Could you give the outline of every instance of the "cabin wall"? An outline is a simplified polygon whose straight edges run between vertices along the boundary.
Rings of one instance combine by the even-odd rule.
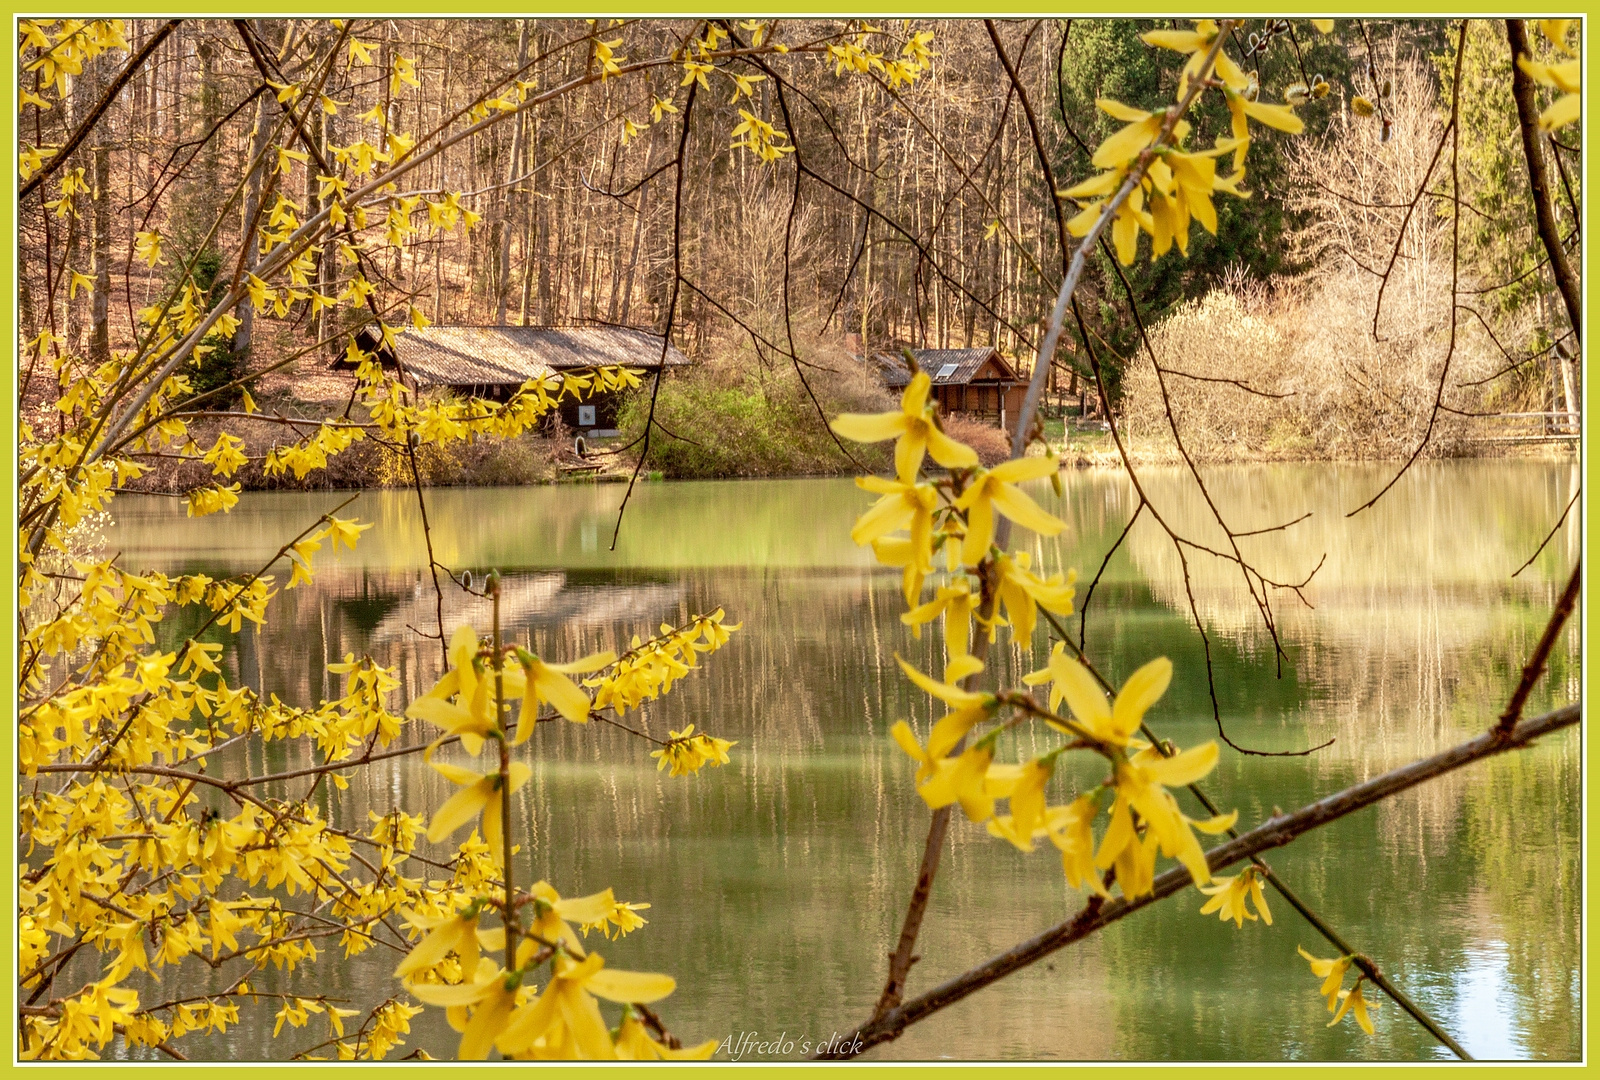
[[[974,384],[939,386],[934,388],[934,397],[944,411],[952,413],[997,414],[1004,408],[1009,414],[1019,406],[1026,387],[1014,387],[1008,390],[995,383],[972,383]]]
[[[581,432],[593,430],[616,430],[622,394],[618,391],[603,391],[587,396],[581,401],[565,398],[560,402],[559,411],[563,425],[570,430]],[[595,414],[592,422],[583,423],[587,417],[580,411],[587,407],[593,407]]]
[[[1026,385],[1016,385],[1005,391],[1004,398],[1003,426],[1010,434],[1015,432],[1018,417],[1022,410],[1027,391]]]
[[[944,415],[959,414],[971,419],[988,422],[1002,427],[1009,432],[1014,431],[1016,419],[1022,408],[1027,388],[1025,383],[1006,387],[996,384],[973,383],[964,385],[946,385],[933,387],[933,395]]]
[[[448,384],[447,389],[459,398],[467,398],[472,397],[504,403],[510,399],[520,387],[520,384]]]
[[[601,391],[588,396],[580,401],[564,397],[556,410],[565,428],[571,431],[584,433],[594,430],[616,430],[622,399],[621,391]],[[459,398],[475,397],[505,403],[520,389],[521,384],[451,384],[446,388]],[[595,410],[592,419],[582,412],[588,406]]]

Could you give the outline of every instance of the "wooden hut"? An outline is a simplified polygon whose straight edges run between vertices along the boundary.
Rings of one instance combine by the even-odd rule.
[[[397,337],[393,351],[381,347],[376,335],[364,330],[356,339],[362,348],[377,353],[385,367],[398,367],[404,381],[413,388],[444,387],[458,394],[505,400],[529,379],[605,366],[623,366],[648,373],[689,365],[689,358],[658,335],[632,328],[614,326],[558,327],[435,325],[408,329]],[[619,395],[613,393],[563,399],[559,412],[565,426],[588,436],[615,434]],[[335,367],[350,366],[343,358],[335,361]]]
[[[946,415],[960,415],[996,425],[1007,432],[1020,412],[1028,383],[996,348],[989,347],[958,349],[912,349],[919,370],[928,373],[932,384],[931,394]],[[898,392],[908,384],[911,376],[903,357],[881,353],[877,358],[887,387]]]

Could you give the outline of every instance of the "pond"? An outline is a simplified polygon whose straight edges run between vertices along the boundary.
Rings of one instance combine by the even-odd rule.
[[[790,1057],[866,1019],[879,992],[930,817],[912,786],[913,766],[887,736],[902,717],[923,731],[936,710],[895,670],[894,653],[935,671],[939,634],[914,639],[900,620],[899,572],[876,567],[847,537],[869,497],[846,479],[642,484],[610,549],[622,486],[434,490],[426,498],[436,557],[453,569],[504,572],[508,634],[556,660],[611,647],[721,605],[744,629],[665,698],[629,718],[656,737],[690,722],[737,742],[730,765],[675,780],[655,770],[648,743],[605,725],[546,724],[523,749],[536,771],[514,806],[528,838],[516,873],[574,896],[612,886],[619,898],[650,903],[648,927],[603,948],[610,966],[671,972],[679,988],[660,1010],[684,1039],[781,1040]],[[1521,576],[1511,577],[1554,524],[1579,480],[1572,462],[1480,461],[1421,464],[1371,511],[1343,516],[1382,486],[1393,466],[1295,465],[1224,468],[1207,473],[1217,502],[1243,531],[1308,519],[1240,542],[1270,578],[1297,582],[1322,560],[1303,597],[1272,595],[1283,665],[1235,568],[1189,550],[1193,599],[1207,631],[1226,733],[1245,748],[1292,751],[1335,739],[1309,757],[1250,756],[1227,749],[1205,787],[1246,826],[1482,732],[1501,709],[1579,552],[1575,517]],[[1527,751],[1476,764],[1310,834],[1267,860],[1307,901],[1480,1058],[1575,1059],[1580,1047],[1580,739],[1572,728]],[[1297,944],[1321,956],[1333,951],[1281,900],[1272,926],[1220,924],[1189,888],[913,1027],[870,1059],[1407,1060],[1449,1056],[1393,1004],[1379,1010],[1373,1039],[1346,1022],[1333,1029]],[[414,494],[368,491],[341,514],[376,523],[354,554],[321,555],[316,582],[278,595],[266,633],[221,634],[228,677],[299,703],[336,692],[325,664],[353,651],[397,668],[408,699],[439,677],[440,646],[413,631],[435,627],[436,603]],[[1157,654],[1173,658],[1175,681],[1149,722],[1184,747],[1215,736],[1204,659],[1173,545],[1145,514],[1107,563],[1086,620],[1087,652],[1117,681]],[[912,995],[1068,917],[1082,905],[1049,845],[1025,855],[957,816],[919,945]],[[121,496],[106,544],[129,568],[218,574],[251,571],[346,493],[246,493],[231,514],[187,522],[178,500]],[[1071,526],[1060,538],[1016,537],[1046,569],[1077,567],[1080,597],[1137,503],[1123,473],[1066,472],[1063,498],[1041,483],[1034,494]],[[365,825],[368,809],[437,807],[453,788],[414,756],[385,761],[328,806],[335,818]],[[310,970],[257,984],[348,997],[369,1007],[393,991],[394,954],[377,950],[343,963],[335,946]],[[191,1054],[237,1060],[277,1057],[321,1040],[308,1029],[274,1041],[265,1003],[224,1036],[185,1043]],[[1217,541],[1191,482],[1176,471],[1149,470],[1145,486],[1167,521],[1205,544]],[[1578,698],[1578,632],[1568,629],[1527,714]],[[488,625],[489,607],[444,581],[444,623]],[[1048,628],[1041,625],[1032,656],[1002,647],[990,665],[1011,681],[1045,661]],[[407,1045],[450,1057],[457,1039],[430,1009]],[[1091,774],[1062,770],[1051,798],[1061,802]],[[1020,760],[1034,744],[1002,743],[998,760]]]

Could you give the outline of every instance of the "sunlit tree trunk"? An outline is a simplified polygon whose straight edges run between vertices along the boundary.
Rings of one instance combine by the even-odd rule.
[[[255,226],[261,203],[261,191],[267,164],[262,155],[270,136],[276,100],[270,92],[263,92],[257,99],[255,126],[249,144],[247,163],[263,158],[248,176],[241,211],[241,243],[244,253],[244,270],[252,271],[260,261],[259,246],[255,241]],[[239,322],[231,342],[231,350],[238,356],[245,356],[251,347],[254,327],[254,310],[251,304],[240,304],[236,311]],[[294,24],[292,20],[283,26],[283,37],[279,47],[280,64],[294,33]],[[274,24],[268,20],[264,25],[257,23],[257,33],[270,32]]]
[[[499,246],[497,283],[496,325],[506,324],[510,290],[510,265],[513,213],[516,202],[516,180],[522,173],[525,117],[519,116],[513,124],[513,132],[503,196],[500,201]],[[523,18],[520,23],[516,65],[518,72],[527,63],[530,25],[529,20]]]
[[[102,363],[110,358],[109,334],[110,264],[110,147],[103,144],[94,147],[92,152],[93,172],[93,234],[91,246],[95,280],[92,301],[89,352],[93,362]]]

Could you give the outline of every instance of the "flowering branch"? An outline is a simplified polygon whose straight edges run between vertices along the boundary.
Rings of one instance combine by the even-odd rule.
[[[1266,850],[1286,845],[1302,835],[1422,783],[1488,757],[1530,745],[1537,738],[1579,723],[1582,707],[1575,703],[1520,723],[1503,739],[1489,732],[1443,752],[1350,787],[1285,815],[1277,816],[1206,853],[1207,866],[1217,871]],[[1077,915],[997,955],[863,1025],[842,1040],[843,1050],[817,1057],[847,1058],[899,1037],[906,1028],[1062,948],[1075,943],[1154,902],[1181,891],[1191,882],[1188,870],[1179,865],[1155,877],[1153,891],[1134,899],[1092,897]]]

